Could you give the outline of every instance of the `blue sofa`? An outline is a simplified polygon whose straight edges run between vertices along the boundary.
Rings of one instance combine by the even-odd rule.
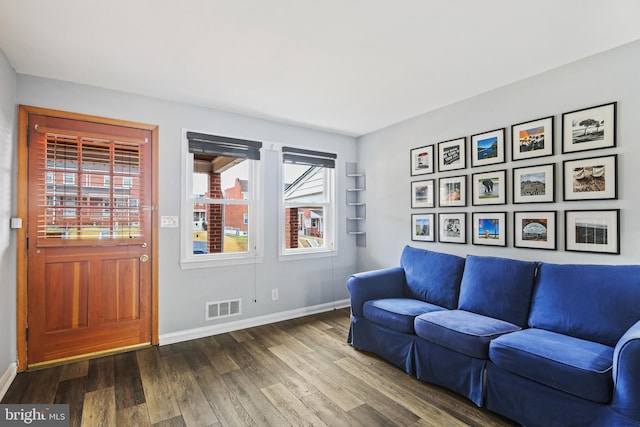
[[[563,265],[470,255],[465,258],[406,246],[403,250],[398,267],[355,274],[348,278],[347,283],[351,298],[351,322],[348,341],[354,348],[375,353],[417,378],[453,390],[478,404],[528,426],[640,426],[640,266],[586,265]]]

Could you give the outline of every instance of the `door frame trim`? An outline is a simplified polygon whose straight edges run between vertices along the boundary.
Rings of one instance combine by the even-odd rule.
[[[18,159],[17,170],[17,217],[22,218],[25,223],[28,213],[28,131],[29,115],[34,114],[76,120],[89,121],[97,123],[137,128],[150,131],[152,148],[151,201],[153,208],[151,214],[151,311],[151,345],[159,344],[158,316],[158,198],[159,194],[158,187],[159,170],[158,165],[158,126],[136,122],[102,117],[23,105],[18,105],[18,140],[17,155]],[[16,264],[16,318],[17,372],[22,372],[26,370],[28,365],[27,356],[27,261],[27,238],[26,227],[17,229],[16,240],[17,259]]]

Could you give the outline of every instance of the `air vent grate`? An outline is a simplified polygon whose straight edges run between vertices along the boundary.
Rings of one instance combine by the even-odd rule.
[[[207,302],[205,306],[205,319],[210,320],[227,317],[239,315],[241,314],[241,299],[234,299],[232,300],[228,300],[211,302]]]

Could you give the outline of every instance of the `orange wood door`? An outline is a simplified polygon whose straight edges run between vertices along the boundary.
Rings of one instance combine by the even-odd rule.
[[[28,220],[27,319],[28,327],[27,362],[29,366],[56,360],[151,342],[151,176],[151,131],[108,124],[31,114],[29,118],[29,147]]]

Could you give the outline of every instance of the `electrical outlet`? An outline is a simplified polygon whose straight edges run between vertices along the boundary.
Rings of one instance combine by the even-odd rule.
[[[279,296],[278,289],[276,288],[277,289],[272,289],[272,301],[278,300]]]

